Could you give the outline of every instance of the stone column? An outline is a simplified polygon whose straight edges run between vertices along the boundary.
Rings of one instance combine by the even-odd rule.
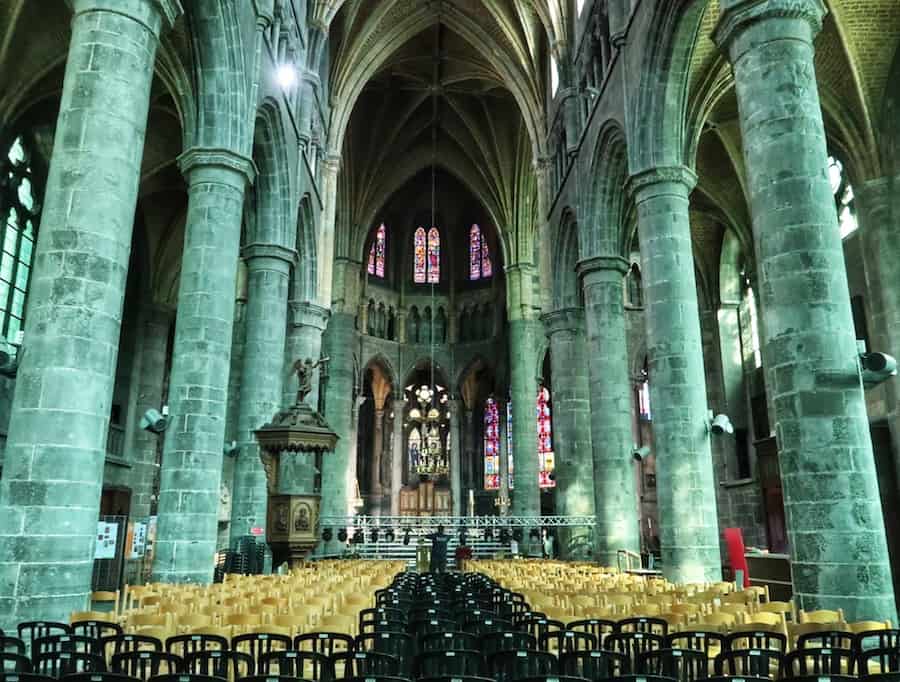
[[[328,386],[325,397],[325,416],[330,426],[339,436],[335,451],[324,455],[322,470],[322,491],[321,516],[345,518],[348,513],[348,503],[353,492],[349,487],[348,471],[352,471],[350,458],[355,449],[356,426],[354,392],[354,349],[356,345],[356,333],[353,315],[342,311],[332,313],[323,340],[326,350],[326,355],[330,357]],[[334,551],[334,547],[328,547],[328,551]]]
[[[277,245],[253,244],[246,247],[243,253],[248,275],[244,349],[238,425],[239,453],[235,464],[230,532],[232,547],[254,527],[265,528],[268,497],[266,475],[259,457],[259,448],[253,432],[269,421],[283,406],[283,368],[287,322],[287,304],[290,270],[295,258],[295,251]]]
[[[13,629],[16,622],[42,619],[68,621],[70,612],[88,608],[111,401],[154,63],[161,29],[170,27],[180,12],[178,0],[75,0],[69,51],[32,277],[25,333],[26,351],[21,358],[7,437],[0,501],[0,627]]]
[[[900,232],[897,228],[900,217],[900,176],[871,180],[855,189],[865,256],[864,260],[871,318],[872,336],[871,350],[883,352],[896,356],[900,355],[900,287],[896,286],[900,279]],[[883,383],[881,389],[884,393],[885,409],[891,432],[896,471],[900,471],[900,402],[898,381],[894,379]]]
[[[142,346],[138,392],[135,410],[138,419],[149,409],[161,410],[163,386],[165,380],[166,356],[170,326],[174,317],[170,311],[156,306],[143,310],[141,325]],[[151,509],[151,498],[159,470],[160,436],[139,428],[134,431],[133,449],[132,476],[135,482],[130,517],[137,518],[149,516]]]
[[[338,177],[342,160],[339,154],[328,154],[322,166],[321,182],[323,201],[323,209],[317,255],[317,290],[320,302],[326,305],[332,301],[335,231]],[[364,325],[359,331],[365,332]]]
[[[579,262],[578,269],[584,294],[587,337],[586,352],[590,379],[591,431],[596,519],[594,534],[594,560],[606,565],[616,565],[616,550],[625,549],[636,552],[640,550],[640,537],[634,461],[632,455],[634,440],[632,428],[632,401],[624,306],[624,277],[629,267],[628,260],[613,256],[592,258]]]
[[[372,453],[373,459],[371,469],[371,493],[374,497],[383,493],[381,478],[381,462],[384,443],[384,408],[376,406],[374,412],[373,442],[372,449]]]
[[[403,486],[402,480],[403,458],[403,428],[405,401],[401,399],[393,400],[393,409],[394,413],[392,445],[393,449],[391,463],[391,516],[400,516],[400,492]]]
[[[499,468],[500,483],[499,488],[499,500],[505,500],[508,504],[510,499],[509,478],[509,459],[507,425],[507,411],[508,407],[506,402],[497,402],[498,413],[500,449]],[[509,506],[500,506],[500,516],[507,516],[509,513]]]
[[[722,17],[713,37],[730,57],[735,77],[760,285],[764,363],[770,377],[794,584],[798,607],[803,609],[842,608],[848,621],[896,619],[896,608],[865,403],[861,383],[843,252],[827,168],[827,146],[815,75],[813,42],[826,11],[822,0],[768,0],[764,3],[730,0],[722,4]]]
[[[465,490],[475,489],[478,484],[474,479],[474,459],[476,455],[474,441],[474,414],[473,409],[469,408],[463,399],[463,431],[462,435],[463,455],[467,463],[466,470],[466,479],[464,483]]]
[[[451,440],[449,457],[450,465],[450,482],[452,506],[452,513],[457,516],[464,516],[465,512],[461,484],[461,458],[460,454],[461,442],[459,438],[460,432],[460,399],[451,399],[449,403]]]
[[[591,517],[595,515],[594,472],[591,437],[590,383],[586,367],[584,311],[580,309],[563,309],[542,316],[550,343],[553,398],[552,421],[556,462],[557,512],[562,515]],[[565,559],[587,559],[590,548],[590,533],[587,527],[571,527],[563,530],[560,536],[560,556]]]
[[[194,148],[178,159],[190,185],[169,396],[170,420],[166,433],[160,485],[157,540],[153,569],[154,582],[209,582],[212,578],[217,529],[235,293],[245,186],[254,176],[252,161],[228,150]]]
[[[514,475],[514,488],[512,503],[512,513],[516,516],[540,516],[539,464],[537,450],[536,401],[537,393],[537,362],[535,354],[540,326],[540,321],[529,319],[516,319],[510,321],[509,333],[511,384]]]
[[[721,576],[715,488],[709,436],[705,380],[689,216],[689,196],[696,179],[692,172],[682,167],[652,169],[632,177],[629,185],[637,207],[646,318],[651,400],[658,487],[658,499],[662,561],[666,577],[674,582],[718,581]],[[621,455],[628,458],[627,448]]]

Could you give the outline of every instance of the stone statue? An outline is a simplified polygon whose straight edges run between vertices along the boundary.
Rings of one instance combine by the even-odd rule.
[[[292,372],[297,374],[298,379],[297,404],[304,403],[306,396],[312,391],[312,375],[313,371],[316,367],[323,366],[328,362],[330,358],[327,357],[318,359],[315,363],[309,357],[304,360],[297,360],[292,367]]]

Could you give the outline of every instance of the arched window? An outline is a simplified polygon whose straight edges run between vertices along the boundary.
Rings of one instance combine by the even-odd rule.
[[[408,439],[408,452],[409,468],[410,472],[417,472],[419,465],[420,455],[422,451],[422,437],[418,427],[414,427],[410,433]]]
[[[470,230],[470,280],[474,281],[482,279],[490,278],[492,274],[492,264],[488,247],[486,240],[480,228],[477,224],[473,224]]]
[[[858,226],[856,214],[854,191],[846,176],[843,164],[833,156],[828,158],[829,166],[829,176],[836,204],[841,237],[845,238],[856,230]]]
[[[434,284],[439,283],[440,277],[440,235],[439,231],[436,227],[432,227],[428,233],[428,263],[427,282]]]
[[[368,274],[381,278],[385,277],[386,236],[386,228],[384,224],[381,224],[376,232],[375,238],[371,246],[368,261]]]
[[[550,392],[546,387],[540,386],[538,390],[536,404],[539,469],[539,485],[542,489],[555,487],[555,481],[550,477],[555,467],[554,456],[552,442],[552,430],[550,400]]]
[[[39,218],[39,207],[35,195],[31,150],[21,136],[12,143],[3,162],[3,187],[0,196],[0,227],[3,231],[0,259],[0,333],[10,341],[14,341],[23,327],[25,303],[31,271],[33,252]]]
[[[512,400],[507,400],[507,412],[506,416],[507,428],[507,442],[508,464],[508,487],[511,491],[514,487],[514,475],[513,452],[513,427],[512,404]]]
[[[626,276],[626,288],[627,302],[630,307],[643,307],[642,292],[642,281],[639,267],[637,263],[633,263],[630,268]]]
[[[439,283],[440,277],[440,233],[436,227],[432,227],[427,233],[423,227],[419,227],[414,234],[414,282],[419,284],[430,283]]]
[[[484,415],[484,490],[498,490],[500,486],[500,450],[499,427],[499,415],[497,403],[492,397],[485,402]]]
[[[647,360],[645,359],[644,367],[639,371],[637,386],[638,398],[639,418],[643,421],[651,421],[650,395],[649,384],[649,373]]]
[[[759,316],[757,300],[749,276],[742,272],[745,288],[744,293],[745,299],[744,304],[741,308],[741,312],[746,316],[739,320],[741,326],[748,325],[747,329],[742,329],[742,335],[745,345],[745,358],[748,350],[752,355],[755,369],[762,366],[759,327]]]
[[[425,283],[427,270],[426,263],[427,241],[425,229],[421,227],[414,232],[414,283]]]

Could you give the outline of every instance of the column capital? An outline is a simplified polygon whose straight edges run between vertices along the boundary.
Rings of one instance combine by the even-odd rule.
[[[630,262],[626,259],[620,256],[597,256],[584,259],[579,261],[576,266],[576,273],[579,278],[583,278],[588,275],[595,272],[610,271],[617,272],[620,276],[624,276],[630,269]]]
[[[197,171],[208,170],[220,170],[243,176],[244,184],[253,184],[257,173],[256,165],[251,159],[231,150],[220,148],[193,147],[180,155],[177,159],[181,171],[190,182],[193,176]],[[227,184],[235,184],[232,182],[228,182],[223,178]]]
[[[818,34],[822,27],[822,22],[827,10],[823,0],[722,0],[719,20],[713,32],[713,39],[720,49],[728,50],[732,41],[750,26],[765,20],[776,18],[805,21],[810,29],[810,40]]]
[[[328,320],[331,313],[328,309],[310,302],[302,301],[289,301],[289,308],[291,315],[291,325],[295,327],[311,327],[322,332],[326,329]]]
[[[183,11],[180,0],[70,0],[76,15],[94,11],[105,11],[126,16],[144,25],[153,32],[158,34],[160,29],[170,30]]]
[[[541,316],[541,320],[545,325],[548,338],[563,332],[568,332],[572,333],[584,330],[584,309],[573,307],[556,310]]]
[[[248,269],[253,269],[254,261],[269,260],[273,259],[283,261],[287,267],[293,266],[296,262],[297,258],[297,251],[280,245],[260,243],[253,243],[243,247],[241,251],[241,257],[247,261]]]
[[[629,178],[626,185],[627,195],[635,199],[635,201],[640,201],[648,188],[656,188],[663,185],[682,185],[688,194],[693,190],[697,182],[697,176],[695,172],[686,166],[677,165],[673,166],[664,166],[652,168],[636,173]]]

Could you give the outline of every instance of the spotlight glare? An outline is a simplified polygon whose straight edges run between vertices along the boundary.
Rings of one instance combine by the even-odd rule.
[[[277,68],[276,75],[276,80],[282,88],[286,90],[292,87],[296,82],[296,72],[293,66],[289,64],[282,64]]]

